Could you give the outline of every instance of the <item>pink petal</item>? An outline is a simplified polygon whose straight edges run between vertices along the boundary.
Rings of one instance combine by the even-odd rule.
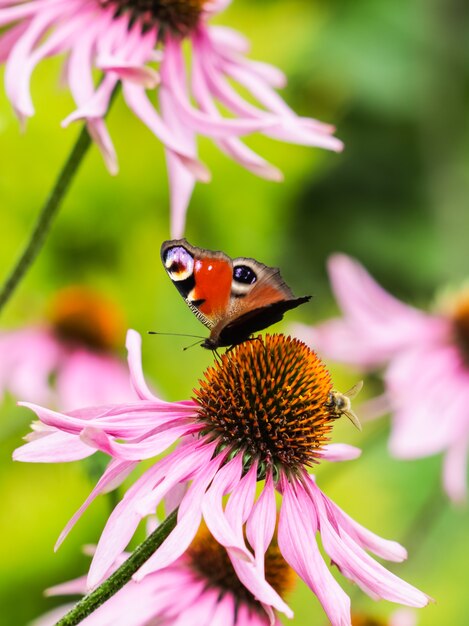
[[[159,432],[142,440],[135,443],[117,443],[103,431],[95,427],[86,427],[82,432],[80,437],[83,442],[98,449],[112,457],[130,461],[139,461],[152,458],[167,450],[177,439],[194,431],[200,430],[200,425],[195,425],[192,423],[183,423],[181,426],[181,420],[175,420],[162,426]]]
[[[213,446],[207,445],[205,447],[185,446],[180,447],[149,469],[129,488],[124,497],[111,514],[101,536],[89,571],[88,580],[89,587],[93,587],[101,581],[112,564],[127,545],[134,533],[141,519],[155,511],[157,505],[169,490],[187,477],[194,467],[198,467],[209,459],[213,451]]]
[[[275,492],[273,484],[272,474],[269,472],[266,478],[264,487],[260,495],[253,508],[253,510],[247,521],[246,529],[246,533],[249,543],[253,547],[255,555],[256,565],[262,575],[264,572],[264,557],[268,547],[270,544],[274,534],[277,516],[275,498]]]
[[[293,618],[293,612],[280,596],[266,581],[263,575],[260,574],[254,563],[241,560],[234,554],[232,550],[227,551],[234,569],[239,579],[244,585],[254,596],[259,602],[275,609],[283,613],[289,618]]]
[[[232,527],[223,509],[222,502],[223,496],[231,491],[239,481],[241,476],[243,457],[242,453],[237,453],[235,457],[220,470],[215,477],[211,486],[206,493],[202,505],[202,510],[205,521],[210,531],[217,541],[228,549],[239,558],[249,561],[254,559],[244,543],[244,539],[239,537]]]
[[[338,444],[327,444],[321,449],[320,454],[322,459],[332,462],[339,462],[353,460],[361,456],[362,450],[349,444]]]
[[[209,485],[224,459],[226,455],[222,454],[211,460],[207,457],[207,466],[201,471],[188,490],[181,503],[176,527],[158,549],[133,577],[136,581],[140,580],[152,572],[169,566],[185,552],[195,537],[202,518],[201,505],[202,499]]]
[[[147,89],[155,88],[160,83],[160,77],[158,72],[151,68],[141,65],[137,65],[110,57],[101,57],[96,60],[96,66],[103,70],[115,73],[122,80],[128,80],[136,83]]]
[[[167,164],[170,190],[171,214],[171,237],[176,238],[183,237],[185,226],[187,209],[192,195],[196,180],[194,175],[184,164],[173,151],[165,148],[165,153]],[[185,145],[187,152],[196,158],[196,147],[195,134],[190,130],[183,127],[175,111],[175,105],[171,93],[162,85],[159,95],[162,114],[164,121],[177,138],[181,145]]]
[[[132,463],[125,461],[111,461],[101,477],[95,487],[85,501],[69,521],[60,535],[57,541],[54,550],[58,549],[75,524],[94,499],[100,494],[109,491],[111,487],[115,487],[122,482],[135,467],[137,463]]]
[[[57,463],[68,462],[83,459],[88,457],[95,453],[94,449],[84,443],[74,435],[57,431],[52,431],[46,436],[35,439],[16,449],[13,453],[13,459],[17,461],[28,462],[51,463]]]
[[[358,545],[389,561],[400,562],[407,558],[407,552],[405,548],[398,543],[394,541],[384,539],[367,529],[354,520],[324,494],[315,483],[311,476],[305,473],[303,475],[303,483],[314,502],[318,494],[321,493],[326,507],[332,513],[334,522],[336,522],[338,529],[343,528]]]
[[[335,580],[326,566],[316,543],[315,534],[318,528],[315,508],[310,499],[306,497],[300,485],[297,486],[296,495],[292,484],[283,479],[282,486],[283,498],[280,513],[278,533],[278,542],[283,557],[312,590],[316,594],[333,626],[350,626],[351,622],[350,613],[350,601],[348,597]]]
[[[327,511],[324,504],[325,498],[318,490],[317,494],[314,498],[314,503],[319,515],[319,522],[322,541],[325,550],[332,560],[339,568],[342,574],[356,582],[365,592],[374,596],[410,606],[419,607],[427,606],[429,597],[411,585],[402,580],[387,570],[381,565],[375,561],[351,538],[335,516],[330,519],[331,509]],[[318,488],[310,482],[310,494]]]
[[[151,392],[145,380],[142,367],[142,359],[141,348],[142,342],[141,335],[136,331],[132,329],[127,330],[126,343],[126,348],[128,352],[128,364],[130,372],[131,381],[135,391],[140,399],[144,400],[159,401],[159,398]]]
[[[214,119],[210,116],[204,114],[192,106],[184,85],[184,66],[179,42],[174,41],[168,37],[165,50],[165,54],[161,68],[163,82],[173,94],[181,120],[194,131],[207,135],[219,137],[227,137],[247,134],[265,129],[274,126],[276,122],[275,118],[266,117],[261,120],[232,118]]]
[[[283,176],[279,170],[263,159],[239,140],[234,137],[216,140],[217,144],[222,151],[235,160],[241,165],[255,174],[264,178],[278,182],[282,180]],[[194,49],[193,56],[192,75],[193,93],[199,105],[203,111],[218,119],[222,119],[220,114],[212,98],[205,74],[207,73],[207,79],[212,78],[216,75],[210,71],[210,65],[207,69],[205,61],[200,54],[204,48],[203,43]]]
[[[169,150],[175,153],[187,169],[189,169],[195,177],[203,182],[210,180],[210,173],[201,163],[190,154],[171,132],[161,119],[153,106],[148,99],[143,88],[137,85],[125,82],[123,86],[124,97],[129,107]]]
[[[449,447],[445,455],[443,469],[443,484],[446,492],[453,501],[457,503],[464,503],[467,497],[467,467],[468,443],[468,438],[466,435]]]

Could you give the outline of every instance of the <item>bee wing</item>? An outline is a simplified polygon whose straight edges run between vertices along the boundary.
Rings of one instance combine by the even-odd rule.
[[[356,397],[363,387],[363,381],[360,381],[357,383],[346,392],[343,395],[347,396],[348,398],[352,398]]]
[[[356,414],[351,410],[347,410],[342,412],[342,414],[346,416],[358,430],[362,431],[362,427],[360,422]]]

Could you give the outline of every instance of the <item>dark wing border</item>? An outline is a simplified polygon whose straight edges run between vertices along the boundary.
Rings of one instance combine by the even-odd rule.
[[[303,297],[279,301],[274,303],[251,310],[235,318],[223,327],[218,338],[218,342],[220,346],[229,346],[238,344],[244,341],[252,334],[262,330],[273,324],[282,320],[285,312],[289,310],[293,309],[310,300],[312,296],[303,296]]]

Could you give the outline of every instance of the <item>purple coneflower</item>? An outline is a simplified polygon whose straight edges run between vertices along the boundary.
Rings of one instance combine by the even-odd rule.
[[[238,137],[259,131],[278,140],[340,151],[343,143],[331,136],[335,128],[312,119],[298,117],[275,92],[287,82],[281,71],[267,64],[244,58],[249,46],[242,35],[228,28],[207,25],[211,16],[225,9],[231,0],[0,0],[0,26],[11,26],[0,38],[0,59],[6,62],[5,82],[7,94],[19,118],[23,121],[34,113],[30,90],[30,79],[35,66],[46,57],[66,53],[65,77],[78,108],[62,122],[64,126],[75,120],[86,120],[89,132],[99,147],[111,172],[117,172],[117,159],[104,119],[114,90],[120,81],[126,103],[164,145],[167,159],[172,205],[172,236],[176,238],[183,236],[186,209],[196,180],[209,181],[209,172],[197,161],[196,134],[210,136],[222,151],[256,175],[273,180],[281,180],[281,173],[242,142]],[[191,43],[192,65],[189,72],[183,56],[183,40]],[[233,82],[253,96],[257,105],[245,99],[233,87]],[[158,87],[159,111],[154,105],[146,91]],[[103,78],[97,85],[92,77],[94,68],[101,70]],[[220,114],[219,105],[228,110],[232,117]]]
[[[455,500],[464,500],[467,489],[466,479],[467,449],[469,442],[469,296],[466,290],[445,304],[440,313],[429,314],[402,303],[380,287],[358,262],[343,255],[335,255],[329,261],[329,273],[335,295],[344,316],[313,327],[297,327],[294,332],[316,348],[323,356],[368,370],[384,367],[385,396],[379,404],[382,414],[391,410],[393,423],[390,441],[391,454],[399,458],[418,458],[442,452],[446,453],[442,478],[448,495]]]
[[[137,397],[129,382],[128,370],[124,363],[117,355],[116,350],[124,335],[125,330],[124,321],[118,308],[106,298],[84,287],[75,286],[60,290],[51,303],[47,321],[35,326],[0,332],[0,395],[8,391],[18,398],[43,403],[51,403],[62,410],[69,410],[87,404],[99,404],[129,401]]]
[[[108,624],[115,626],[144,626],[152,623],[161,626],[188,626],[194,624],[206,626],[282,626],[277,617],[271,623],[262,606],[240,582],[224,547],[214,540],[206,528],[202,526],[186,553],[171,565],[147,576],[140,582],[131,581],[82,623],[88,626]],[[274,539],[267,549],[265,555],[265,578],[282,598],[292,588],[296,579],[293,571],[284,560]],[[74,595],[87,593],[86,577],[82,577],[47,590],[47,595]],[[72,606],[67,605],[58,607],[35,621],[32,626],[53,626]]]
[[[86,507],[100,493],[118,485],[140,461],[157,456],[180,439],[180,445],[144,472],[129,489],[112,513],[99,540],[87,581],[91,588],[103,580],[112,564],[120,557],[142,519],[154,514],[157,506],[168,495],[179,504],[176,528],[134,576],[137,581],[174,563],[189,548],[203,519],[214,538],[226,549],[238,578],[270,614],[275,609],[291,617],[292,611],[265,578],[264,558],[278,522],[278,545],[283,558],[315,592],[333,626],[350,626],[350,601],[326,565],[317,544],[316,534],[320,532],[323,548],[340,572],[374,597],[421,608],[428,603],[428,597],[384,568],[367,551],[394,562],[406,559],[406,551],[398,543],[382,539],[354,521],[323,493],[307,470],[322,459],[335,461],[356,458],[360,452],[351,446],[327,443],[338,412],[331,404],[331,377],[318,356],[300,341],[278,334],[246,342],[225,353],[214,366],[207,369],[191,401],[162,402],[149,391],[141,371],[140,336],[134,331],[128,331],[128,350],[133,382],[141,400],[137,403],[91,408],[64,414],[29,404],[44,425],[76,438],[70,441],[69,460],[75,452],[72,445],[88,448],[90,454],[99,449],[113,458],[96,487],[62,533],[59,544]],[[56,462],[56,442],[46,436],[33,440],[15,452],[15,460]],[[275,491],[283,497],[277,517]],[[257,481],[264,481],[260,493],[256,495]]]

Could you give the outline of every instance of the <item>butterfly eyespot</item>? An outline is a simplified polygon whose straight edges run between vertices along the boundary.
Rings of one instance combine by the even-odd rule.
[[[185,280],[193,274],[194,268],[194,259],[185,248],[179,246],[168,249],[164,257],[164,265],[173,281],[180,281]]]
[[[245,265],[240,265],[235,267],[234,266],[233,274],[233,278],[236,282],[249,285],[257,281],[257,276],[253,270],[249,267]]]

